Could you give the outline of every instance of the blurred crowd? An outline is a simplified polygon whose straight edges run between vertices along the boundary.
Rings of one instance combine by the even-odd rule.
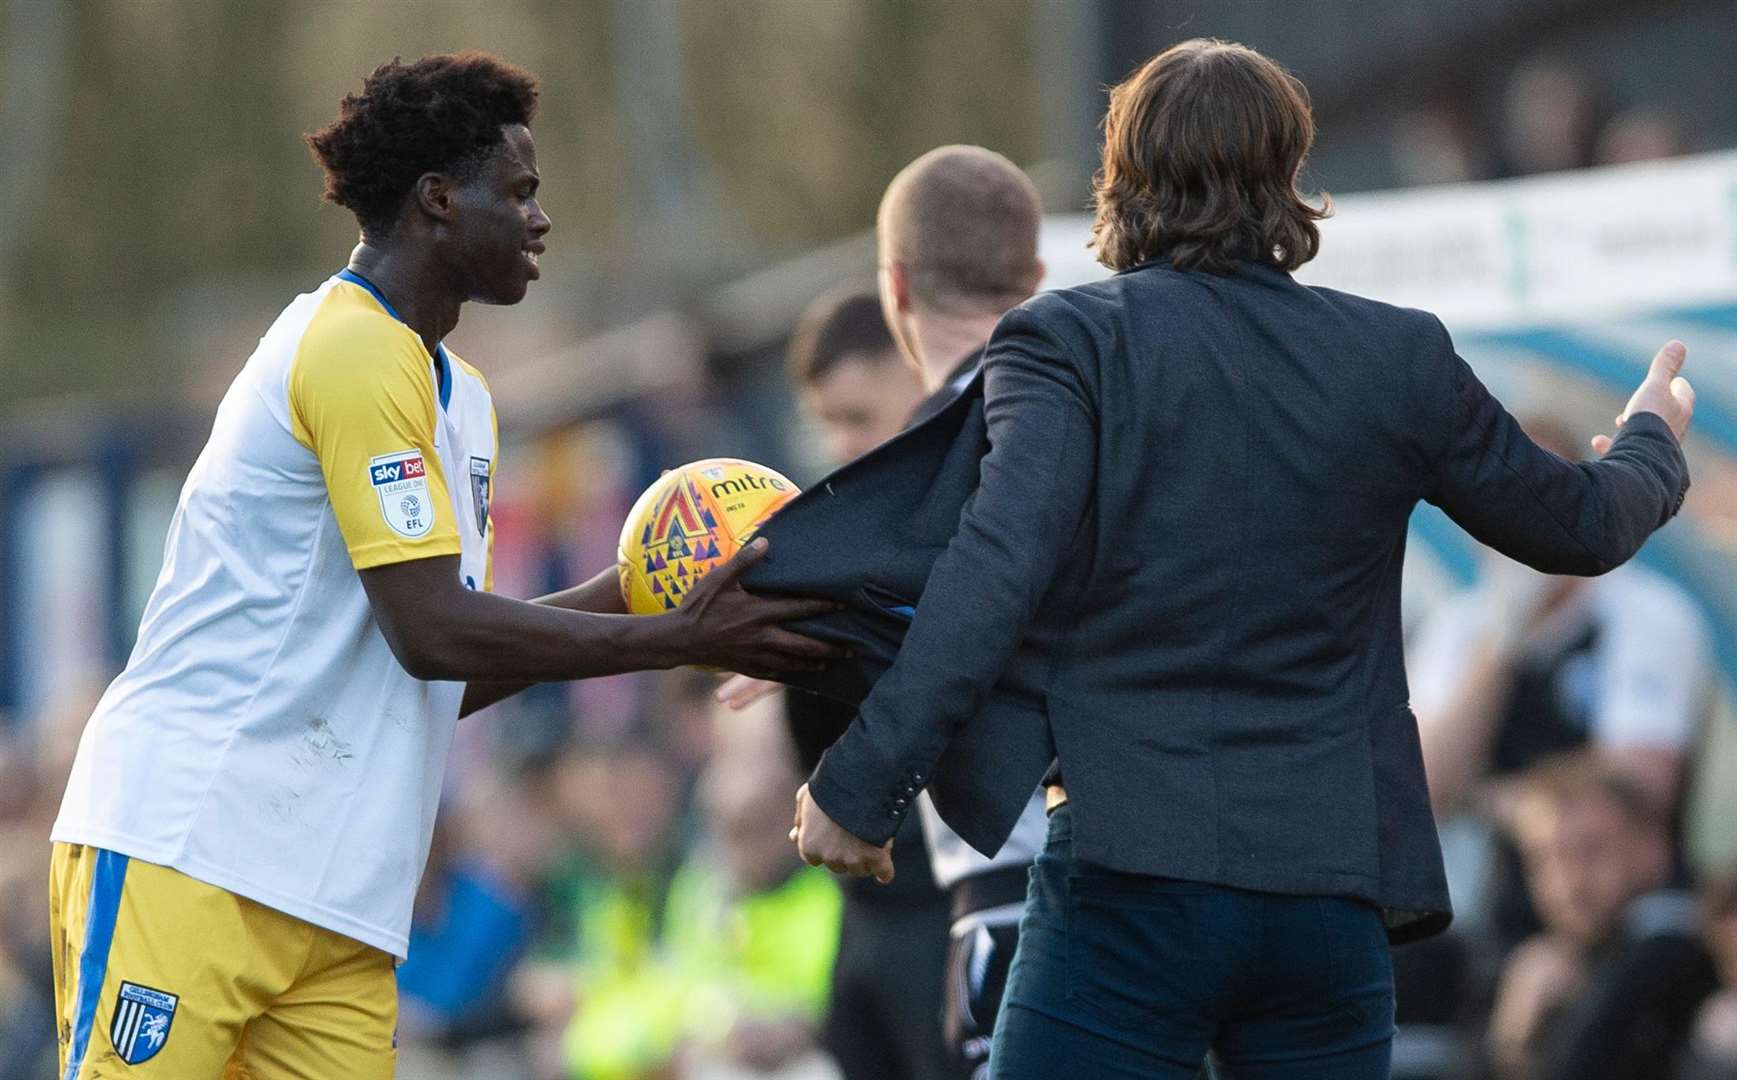
[[[1390,125],[1390,147],[1395,172],[1403,186],[1465,182],[1549,173],[1598,165],[1612,165],[1671,158],[1697,149],[1695,134],[1684,118],[1646,100],[1624,100],[1591,70],[1564,57],[1546,54],[1534,57],[1515,68],[1494,98],[1448,93],[1425,105],[1399,114]]]
[[[1737,867],[1691,867],[1689,789],[1705,768],[1716,686],[1710,628],[1692,596],[1666,577],[1634,563],[1594,579],[1548,576],[1487,552],[1476,586],[1433,603],[1408,641],[1408,668],[1433,806],[1441,828],[1457,920],[1448,934],[1395,952],[1400,1035],[1395,1048],[1395,1075],[1444,1080],[1537,1080],[1737,1077],[1737,953],[1732,952]],[[1553,417],[1535,416],[1524,422],[1535,441],[1573,458],[1582,442]]]

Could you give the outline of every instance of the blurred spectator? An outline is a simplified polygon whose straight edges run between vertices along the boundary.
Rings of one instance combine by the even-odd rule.
[[[1667,159],[1685,154],[1688,149],[1688,139],[1679,118],[1665,110],[1648,106],[1636,106],[1620,112],[1604,125],[1598,136],[1595,152],[1596,164],[1608,165]]]
[[[1588,746],[1609,764],[1632,778],[1661,814],[1672,817],[1682,795],[1686,766],[1710,685],[1710,633],[1694,602],[1680,586],[1634,563],[1593,579],[1544,575],[1491,554],[1477,587],[1444,603],[1422,624],[1408,656],[1408,670],[1433,805],[1442,819],[1500,798],[1499,778],[1515,775],[1548,755]],[[1488,898],[1498,940],[1510,945],[1537,927],[1512,851],[1497,854]],[[1553,421],[1533,419],[1526,430],[1539,444],[1571,458],[1578,442]]]
[[[1717,986],[1713,962],[1696,937],[1692,897],[1670,887],[1673,854],[1666,823],[1655,800],[1634,778],[1583,752],[1546,763],[1526,774],[1513,801],[1511,826],[1524,855],[1527,876],[1544,928],[1513,951],[1503,970],[1489,1029],[1489,1046],[1496,1075],[1502,1080],[1648,1080],[1665,1075],[1687,1037],[1698,1006]]]
[[[829,456],[838,464],[854,459],[901,431],[926,393],[920,374],[905,361],[887,330],[878,296],[871,290],[845,290],[822,296],[808,307],[794,332],[789,351],[791,376],[805,409],[819,422]]]
[[[1600,91],[1586,72],[1555,57],[1537,57],[1514,69],[1503,94],[1501,117],[1501,149],[1504,175],[1530,175],[1583,167],[1592,163],[1594,141],[1606,113]]]
[[[681,980],[663,956],[661,939],[670,880],[678,853],[675,831],[681,797],[674,769],[648,746],[628,744],[588,750],[562,763],[559,798],[569,827],[584,845],[585,860],[572,889],[579,944],[574,985],[577,1010],[565,1038],[569,1073],[580,1080],[611,1080],[669,1075],[680,1032]]]
[[[1701,894],[1700,916],[1703,938],[1712,955],[1720,977],[1721,989],[1702,1003],[1695,1024],[1690,1045],[1679,1065],[1677,1080],[1737,1080],[1737,873],[1729,872],[1705,885]]]
[[[1680,116],[1646,103],[1615,111],[1602,87],[1586,70],[1554,57],[1540,55],[1514,69],[1501,90],[1493,148],[1465,103],[1473,98],[1469,91],[1394,114],[1389,124],[1389,146],[1395,174],[1403,186],[1474,181],[1496,176],[1523,176],[1585,167],[1667,159],[1689,152],[1689,140]]]
[[[1487,157],[1480,148],[1473,125],[1463,111],[1451,103],[1441,102],[1401,113],[1391,123],[1389,140],[1396,173],[1401,184],[1406,186],[1467,182],[1487,178],[1491,172]]]
[[[44,834],[24,850],[38,857],[34,860],[8,858],[0,868],[0,1080],[33,1080],[54,1074],[57,1055],[57,1023],[54,1005],[54,970],[47,942],[48,910],[48,877],[44,855],[47,846]]]
[[[409,959],[397,970],[400,990],[400,1031],[408,1043],[433,1043],[448,1052],[453,1066],[494,1051],[508,1050],[536,1022],[514,994],[514,972],[534,935],[542,914],[538,891],[558,840],[558,830],[542,791],[543,770],[527,768],[499,771],[444,807],[438,821],[412,927]],[[435,1070],[435,1064],[418,1063],[423,1073]]]
[[[48,837],[83,726],[103,688],[96,680],[72,675],[28,722],[0,739],[0,1080],[36,1080],[55,1071],[58,1024],[54,1009],[54,966],[48,943],[49,910]]]
[[[787,836],[792,811],[791,796],[800,782],[778,699],[770,699],[739,714],[718,710],[719,752],[702,780],[699,800],[712,831],[713,852],[698,852],[679,873],[671,897],[669,928],[676,956],[696,984],[688,1005],[693,1076],[717,1079],[752,1076],[833,1077],[837,1071],[821,1052],[821,1029],[839,934],[843,898],[829,873],[804,866]]]
[[[49,955],[49,878],[47,874],[47,832],[25,825],[35,818],[40,789],[27,747],[12,739],[0,741],[0,844],[6,856],[0,863],[0,1080],[31,1080],[52,1075],[56,1058],[56,1018],[54,1014],[54,965]]]
[[[648,829],[613,828],[595,852],[599,866],[582,888],[576,1016],[566,1039],[570,1075],[585,1080],[667,1077],[726,1078],[757,1076],[830,1078],[834,1073],[819,1049],[819,1031],[838,932],[840,897],[827,874],[803,866],[786,837],[796,776],[781,722],[781,702],[773,697],[747,713],[729,715],[716,756],[703,775],[698,795],[706,832],[672,876],[646,875],[641,868],[668,862],[659,849],[671,839]],[[635,773],[628,782],[595,793],[616,803],[604,818],[630,818],[649,802],[653,818],[669,824],[676,795],[668,769],[646,768],[655,756],[638,748],[610,753],[609,774]]]
[[[0,830],[8,830],[31,815],[39,794],[37,769],[32,759],[31,750],[22,736],[8,727],[0,726]]]
[[[722,677],[717,673],[695,668],[678,668],[657,674],[654,681],[648,724],[649,739],[661,748],[667,761],[675,767],[683,788],[691,788],[714,754],[713,695]]]

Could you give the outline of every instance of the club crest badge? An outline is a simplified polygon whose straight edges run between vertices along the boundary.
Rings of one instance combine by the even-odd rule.
[[[489,471],[490,465],[489,459],[472,456],[469,460],[470,483],[476,523],[480,534],[486,536],[489,520],[491,488]]]
[[[396,532],[409,538],[419,538],[429,533],[435,522],[434,500],[430,498],[427,479],[427,464],[420,450],[413,449],[370,458],[369,480],[378,496],[384,521]]]
[[[109,1034],[112,1045],[122,1060],[129,1065],[138,1065],[153,1058],[167,1043],[179,996],[132,983],[123,981],[120,986]]]

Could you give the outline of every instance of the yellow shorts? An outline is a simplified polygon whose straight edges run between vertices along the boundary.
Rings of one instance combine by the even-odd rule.
[[[389,954],[168,869],[93,847],[56,843],[52,852],[51,925],[62,1080],[154,1076],[172,1080],[390,1080],[394,1073],[397,1000],[393,958]]]

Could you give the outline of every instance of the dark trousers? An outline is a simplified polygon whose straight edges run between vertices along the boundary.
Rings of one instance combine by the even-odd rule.
[[[947,909],[938,894],[935,902],[891,905],[847,898],[833,980],[831,1007],[826,1024],[826,1041],[846,1080],[958,1080],[971,1074],[957,1062],[942,1036],[941,1020],[944,967],[947,947]]]
[[[1026,914],[994,1039],[990,1075],[997,1080],[1061,1077],[1187,1079],[1194,1077],[1210,1047],[1224,1080],[1385,1080],[1389,1073],[1394,1007],[1391,955],[1378,910],[1354,900],[1259,893],[1194,882],[1119,873],[1072,859],[1071,811],[1065,805],[1052,813],[1047,847],[1033,870]]]

